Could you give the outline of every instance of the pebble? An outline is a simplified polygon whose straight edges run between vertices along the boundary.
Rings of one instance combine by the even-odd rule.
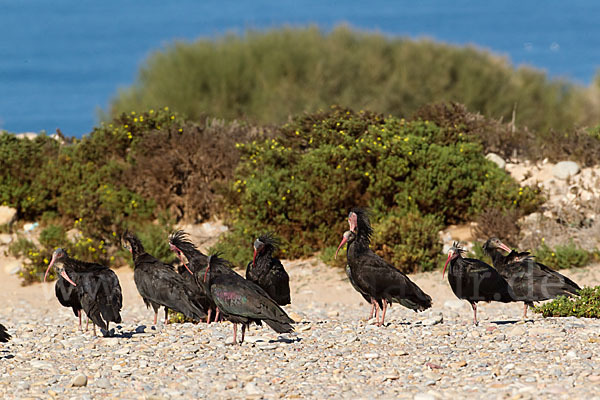
[[[295,333],[277,334],[266,326],[252,326],[243,345],[225,345],[231,338],[231,323],[158,325],[158,329],[152,329],[153,310],[146,311],[140,299],[140,308],[124,308],[122,327],[116,327],[114,338],[95,337],[91,332],[78,332],[76,316],[56,304],[53,312],[35,309],[26,304],[11,303],[12,311],[1,315],[0,321],[8,327],[14,339],[0,347],[0,398],[57,398],[73,399],[114,397],[146,399],[205,398],[341,398],[380,398],[425,399],[464,398],[518,399],[553,398],[592,399],[600,382],[600,351],[599,341],[600,319],[542,318],[535,314],[532,321],[517,323],[521,310],[513,304],[490,303],[481,305],[480,325],[472,326],[472,312],[465,301],[434,302],[433,311],[421,315],[396,305],[388,311],[385,328],[371,325],[364,319],[369,310],[369,304],[346,306],[339,304],[308,303],[294,306],[304,321],[295,325]],[[88,380],[85,388],[75,387],[75,379]],[[339,310],[336,318],[326,318],[331,309]],[[443,320],[431,326],[423,322],[429,319]],[[48,285],[49,296],[54,295],[52,286]]]
[[[75,376],[71,382],[71,386],[76,387],[82,387],[87,385],[88,381],[88,379],[86,375],[80,374],[76,376]]]

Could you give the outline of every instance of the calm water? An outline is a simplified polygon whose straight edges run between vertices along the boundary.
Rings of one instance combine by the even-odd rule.
[[[342,23],[364,30],[377,31],[390,35],[417,37],[425,36],[451,43],[462,44],[471,43],[507,55],[514,64],[528,64],[544,69],[553,77],[564,77],[586,85],[591,82],[600,61],[600,1],[551,1],[507,0],[492,2],[475,0],[347,1],[294,1],[290,0],[229,2],[187,0],[169,1],[106,0],[102,2],[86,1],[0,0],[0,129],[17,132],[46,130],[52,134],[58,126],[65,134],[79,136],[90,131],[97,121],[98,110],[107,108],[109,99],[121,88],[132,83],[138,68],[151,52],[164,47],[176,40],[191,40],[201,37],[215,37],[228,32],[243,33],[247,28],[264,29],[285,25],[302,26],[313,23],[327,30]]]

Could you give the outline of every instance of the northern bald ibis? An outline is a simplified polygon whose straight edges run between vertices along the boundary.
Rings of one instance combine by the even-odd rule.
[[[569,296],[577,295],[580,288],[574,281],[538,262],[527,252],[517,253],[497,238],[493,237],[487,240],[483,246],[484,251],[492,258],[493,264],[502,277],[506,279],[511,286],[517,299],[524,302],[524,309],[523,318],[527,318],[527,310],[534,302],[552,299],[560,295]],[[503,255],[500,250],[507,251],[509,255]]]
[[[192,243],[185,231],[180,230],[172,233],[169,237],[169,242],[170,248],[179,258],[183,265],[179,268],[178,272],[192,285],[196,287],[197,301],[201,303],[207,312],[207,323],[211,322],[212,311],[215,310],[215,322],[218,320],[219,314],[216,306],[208,294],[208,290],[207,286],[203,281],[203,277],[206,269],[208,257],[204,254]],[[187,258],[187,264],[183,257]],[[235,273],[232,269],[230,273]]]
[[[370,314],[368,319],[370,320],[374,317],[376,309],[376,304],[383,309],[383,303],[381,300],[375,301],[364,291],[358,287],[353,278],[349,264],[346,264],[345,270],[347,277],[353,288],[372,306]],[[348,231],[344,232],[342,241],[338,247],[335,254],[335,258],[337,258],[338,253],[342,246],[349,241],[355,241],[355,235],[352,231]]]
[[[204,274],[203,280],[207,285],[211,297],[225,319],[233,323],[233,343],[237,343],[237,324],[242,324],[242,337],[239,344],[243,343],[246,328],[253,322],[260,326],[262,320],[278,333],[288,333],[293,331],[293,321],[285,312],[261,287],[237,274],[225,272],[231,269],[231,264],[226,260],[216,255],[208,257],[207,267]]]
[[[85,262],[69,257],[64,249],[60,248],[54,251],[51,261],[45,273],[44,282],[52,266],[58,271],[59,275],[75,288],[82,309],[94,324],[108,332],[110,322],[121,323],[122,293],[118,278],[111,269],[101,264]]]
[[[4,325],[0,324],[0,342],[7,342],[11,339],[11,335],[8,333],[6,328]]]
[[[350,270],[351,282],[366,299],[368,298],[376,309],[377,325],[384,325],[387,306],[395,302],[415,311],[422,311],[431,307],[432,302],[431,297],[424,292],[404,274],[373,252],[370,248],[370,240],[373,233],[366,210],[359,208],[353,208],[349,214],[348,221],[351,233],[343,237],[338,249],[347,243],[347,262]]]
[[[126,232],[123,236],[123,246],[131,252],[134,263],[134,281],[138,291],[147,307],[152,306],[155,313],[153,324],[157,323],[158,309],[163,305],[165,312],[165,324],[168,324],[168,315],[169,309],[179,312],[191,319],[199,321],[206,317],[202,304],[195,302],[195,294],[190,288],[188,282],[174,270],[173,266],[164,263],[146,252],[139,238],[131,232]]]
[[[443,270],[443,277],[449,263],[450,265],[448,276],[448,280],[454,293],[458,298],[467,300],[471,304],[474,314],[474,324],[478,325],[477,316],[477,302],[482,301],[488,302],[495,301],[506,303],[516,301],[515,294],[507,281],[500,275],[498,271],[481,260],[461,257],[464,250],[455,242],[448,252],[448,257]]]
[[[290,295],[289,276],[285,270],[280,260],[272,255],[279,248],[279,242],[270,234],[263,234],[257,238],[253,244],[254,252],[252,261],[248,263],[246,270],[246,279],[255,283],[267,292],[267,294],[281,306],[289,305],[291,301]]]

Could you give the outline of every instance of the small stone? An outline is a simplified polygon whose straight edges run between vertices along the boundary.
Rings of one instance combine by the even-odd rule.
[[[416,400],[436,400],[435,396],[432,395],[428,393],[419,393],[415,395],[413,399]],[[435,385],[435,382],[434,383]]]
[[[365,355],[364,353],[364,358],[369,359],[375,359],[379,357],[379,354],[377,353],[366,353]]]
[[[122,348],[114,352],[116,353],[113,354],[120,355],[125,355],[129,354],[130,350],[129,348],[125,347]]]
[[[507,334],[509,336],[520,336],[524,334],[525,333],[524,329],[518,326],[516,326],[508,331]]]
[[[456,369],[464,367],[467,365],[467,362],[463,360],[449,364],[451,368]]]
[[[339,311],[335,310],[331,310],[333,311],[329,311],[327,314],[328,317],[338,317],[339,315]]]
[[[552,169],[552,175],[558,179],[565,180],[572,176],[573,176],[579,173],[580,169],[579,165],[575,162],[571,161],[564,161],[557,163]]]
[[[248,395],[258,395],[262,394],[262,393],[259,389],[254,383],[250,382],[251,383],[247,383],[244,389]]]
[[[506,165],[506,161],[501,157],[498,155],[494,153],[489,153],[484,157],[489,160],[493,162],[501,169],[505,169]]]
[[[79,373],[71,382],[71,386],[76,387],[82,387],[87,385],[88,379],[86,375],[80,374]]]
[[[6,225],[12,223],[16,219],[17,211],[17,210],[11,207],[5,206],[0,206],[0,225]]]
[[[112,387],[112,386],[109,380],[105,378],[100,378],[95,382],[95,386],[96,386],[103,389],[108,389]]]

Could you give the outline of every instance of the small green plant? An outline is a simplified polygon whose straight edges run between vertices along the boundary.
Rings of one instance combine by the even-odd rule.
[[[567,317],[572,316],[580,318],[582,317],[589,318],[600,318],[600,285],[593,287],[585,287],[579,291],[579,297],[572,298],[563,296],[560,296],[552,301],[535,308],[535,313],[540,313],[545,317]]]
[[[597,258],[597,252],[590,252],[578,247],[572,242],[564,245],[560,245],[553,249],[548,246],[544,243],[533,252],[533,254],[538,262],[544,264],[553,269],[572,268],[582,267],[588,265],[590,261]]]

